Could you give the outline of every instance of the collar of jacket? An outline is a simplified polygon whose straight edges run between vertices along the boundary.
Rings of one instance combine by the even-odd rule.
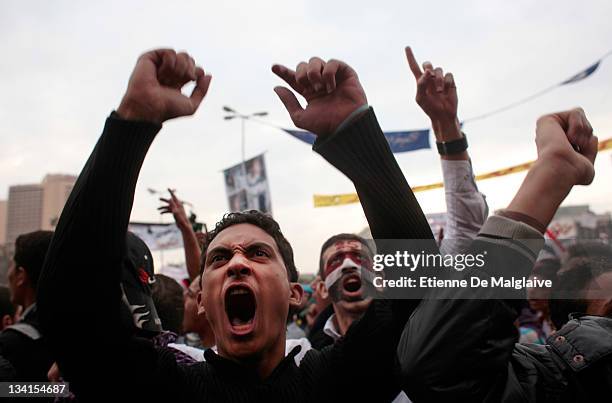
[[[577,372],[589,367],[593,365],[605,357],[609,358],[612,354],[612,318],[584,315],[572,315],[572,319],[558,331],[549,337],[547,341],[550,347],[564,362],[567,366]]]

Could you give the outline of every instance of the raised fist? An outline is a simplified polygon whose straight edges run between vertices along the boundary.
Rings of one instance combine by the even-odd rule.
[[[540,117],[537,122],[536,133],[536,142],[538,154],[538,162],[554,163],[559,166],[559,175],[569,180],[571,185],[587,185],[591,183],[594,177],[594,163],[598,149],[598,139],[593,134],[593,130],[581,107],[568,111],[554,113]]]
[[[302,107],[293,92],[285,87],[279,86],[274,89],[287,110],[295,126],[313,133],[319,136],[333,133],[341,123],[360,107],[367,104],[366,96],[355,72],[350,66],[341,61],[332,59],[326,62],[317,57],[312,57],[308,63],[304,62],[299,63],[295,71],[281,65],[274,65],[271,70],[307,101],[306,109]]]
[[[145,121],[160,123],[173,118],[191,115],[196,111],[207,92],[212,77],[205,74],[204,70],[196,65],[194,59],[186,53],[177,53],[170,49],[158,49],[143,54],[139,58],[129,81],[127,90],[116,112],[124,119]],[[189,97],[181,93],[182,87],[190,81],[195,81],[196,85]]]

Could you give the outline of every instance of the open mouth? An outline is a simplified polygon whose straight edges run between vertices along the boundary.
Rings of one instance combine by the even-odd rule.
[[[249,287],[242,285],[235,285],[228,288],[225,295],[225,308],[228,319],[233,332],[238,335],[245,335],[253,331],[256,308],[256,300],[253,292]]]
[[[359,292],[362,286],[361,277],[355,274],[351,274],[344,279],[342,283],[343,288],[346,293],[350,294],[354,294]]]

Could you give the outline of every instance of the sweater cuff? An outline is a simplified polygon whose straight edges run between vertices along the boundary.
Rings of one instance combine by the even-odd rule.
[[[527,224],[508,218],[497,215],[488,218],[481,230],[478,237],[492,238],[497,239],[509,239],[517,242],[531,252],[532,256],[536,256],[544,245],[544,240],[542,235],[539,231]]]
[[[364,158],[368,156],[379,155],[392,155],[389,145],[381,129],[371,106],[367,111],[360,116],[356,118],[340,131],[328,136],[318,137],[313,146],[313,150],[321,155],[328,161],[333,161],[333,165],[339,169],[352,179],[349,171],[354,171],[349,167],[359,166],[362,174],[372,169],[376,169],[380,170],[381,161],[377,158]]]

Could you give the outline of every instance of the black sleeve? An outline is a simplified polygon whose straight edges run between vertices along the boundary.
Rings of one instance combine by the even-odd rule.
[[[371,108],[340,132],[316,140],[313,149],[350,179],[354,184],[374,239],[433,239],[430,226],[393,155],[375,116],[374,112]]]
[[[161,126],[144,122],[125,121],[114,114],[107,119],[103,133],[83,169],[62,212],[40,276],[37,296],[40,325],[64,378],[71,382],[71,389],[86,400],[99,398],[107,393],[116,396],[119,388],[150,390],[151,379],[159,370],[159,358],[156,350],[148,341],[132,337],[130,331],[122,326],[120,316],[121,293],[120,288],[121,266],[126,253],[126,234],[139,172],[147,152]],[[113,379],[112,387],[100,384],[103,379]]]
[[[429,252],[438,252],[428,222],[392,153],[371,107],[345,129],[328,137],[317,139],[313,149],[347,176],[354,184],[373,236],[374,240],[411,239],[427,240],[431,242],[421,242],[420,246],[426,245]],[[371,385],[366,388],[359,388],[361,394],[358,398],[368,397],[380,401],[383,397],[393,399],[400,390],[396,375],[397,366],[396,349],[402,331],[409,317],[418,304],[420,300],[386,300],[376,299],[370,306],[362,318],[354,323],[342,340],[325,352],[330,355],[334,374],[342,373],[347,385]],[[377,241],[378,253],[386,253],[381,248]]]

